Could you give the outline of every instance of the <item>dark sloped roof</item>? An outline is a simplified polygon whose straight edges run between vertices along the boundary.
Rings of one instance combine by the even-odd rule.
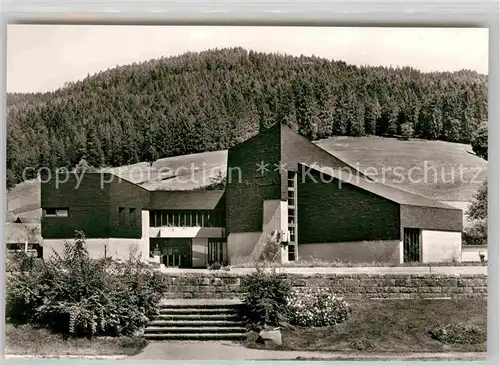
[[[418,206],[439,208],[453,210],[458,210],[458,209],[440,202],[429,199],[425,197],[407,192],[403,190],[386,185],[348,172],[337,169],[315,165],[309,165],[304,163],[300,163],[322,173],[335,178],[341,181],[355,186],[399,204],[404,205]]]
[[[195,190],[191,191],[152,191],[150,194],[150,209],[163,210],[173,210],[177,209],[181,210],[210,210],[221,207],[224,193],[224,190]]]
[[[292,166],[302,162],[306,164],[317,164],[334,168],[341,168],[346,167],[350,169],[356,170],[354,167],[336,156],[317,145],[305,137],[295,132],[285,125],[279,125],[280,129],[281,149],[281,160],[287,163],[291,163]],[[365,176],[367,180],[373,180],[358,170],[357,173],[361,176]]]

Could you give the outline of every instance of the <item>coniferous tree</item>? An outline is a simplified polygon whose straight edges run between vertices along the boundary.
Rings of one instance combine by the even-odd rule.
[[[484,122],[478,130],[472,142],[472,147],[475,154],[482,158],[486,160],[488,160],[488,127],[486,123],[485,124]]]
[[[44,93],[7,95],[7,178],[10,186],[20,181],[25,168],[46,165],[53,169],[59,167],[73,168],[84,155],[94,166],[116,166],[182,154],[227,148],[252,136],[264,127],[282,123],[311,139],[324,138],[335,135],[397,135],[408,122],[413,127],[413,137],[471,143],[481,121],[487,120],[487,77],[470,71],[447,73],[423,73],[410,68],[356,67],[341,61],[331,61],[313,57],[296,57],[247,51],[240,47],[187,54],[129,65],[103,71],[55,91]]]

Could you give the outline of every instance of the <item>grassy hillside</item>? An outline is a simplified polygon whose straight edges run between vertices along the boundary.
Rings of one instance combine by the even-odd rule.
[[[14,221],[17,217],[21,217],[23,219],[28,219],[28,221],[34,220],[39,221],[41,216],[40,185],[36,180],[31,180],[18,184],[7,192],[7,205],[8,221],[10,222]]]
[[[390,185],[437,200],[446,201],[458,208],[465,209],[487,174],[487,162],[469,153],[470,146],[463,144],[438,141],[417,140],[401,141],[394,139],[374,137],[336,137],[317,141],[317,144],[326,150],[367,173],[376,179]],[[211,183],[220,172],[224,173],[227,161],[227,150],[160,159],[151,164],[144,163],[112,169],[112,171],[126,179],[141,181],[143,186],[152,189],[174,190],[179,189],[194,189]],[[40,186],[33,181],[19,184],[8,192],[8,212],[14,216],[39,218],[41,213],[40,206]],[[425,182],[424,166],[438,168],[438,175],[435,180],[432,172],[428,174],[429,179]],[[406,180],[399,181],[393,170],[399,166],[406,174]],[[179,167],[184,167],[181,176],[174,177],[168,173],[178,171]],[[412,167],[420,167],[421,171],[415,171],[410,180],[408,175]],[[160,168],[169,168],[162,177],[155,174]],[[192,171],[195,178],[185,183]],[[463,181],[460,180],[460,165],[463,172]],[[149,177],[149,181],[145,182],[138,177]],[[377,174],[371,167],[376,168]],[[384,170],[388,172],[383,175]]]

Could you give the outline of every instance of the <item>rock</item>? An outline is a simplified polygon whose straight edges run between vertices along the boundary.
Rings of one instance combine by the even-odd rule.
[[[282,344],[282,337],[281,332],[278,328],[274,330],[262,330],[259,334],[259,338],[263,340],[263,341],[266,346],[270,345],[274,345],[281,346]]]

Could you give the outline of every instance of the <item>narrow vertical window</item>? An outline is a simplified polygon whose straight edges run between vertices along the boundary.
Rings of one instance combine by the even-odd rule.
[[[404,262],[421,262],[421,256],[420,229],[414,228],[404,228],[403,243],[403,250]]]

